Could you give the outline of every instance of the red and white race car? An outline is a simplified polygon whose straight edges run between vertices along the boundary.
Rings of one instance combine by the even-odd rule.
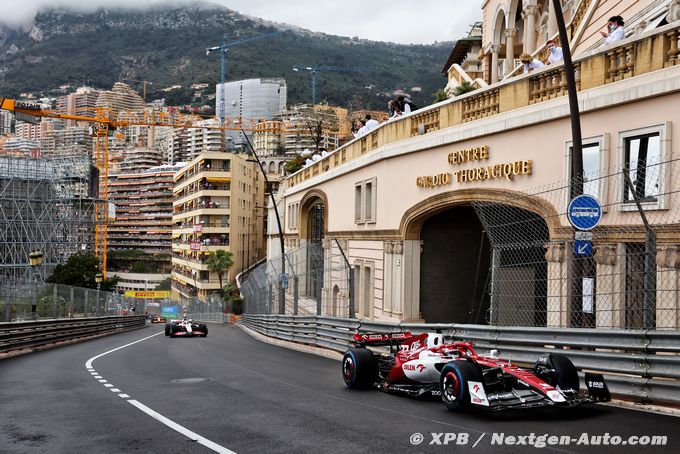
[[[174,319],[165,325],[165,335],[172,337],[191,337],[195,336],[206,337],[208,334],[207,324],[195,322],[191,319],[184,318],[182,319]]]
[[[493,350],[486,356],[479,355],[470,342],[452,341],[437,333],[425,333],[415,336],[407,332],[390,334],[354,334],[354,347],[345,353],[342,363],[343,378],[348,387],[358,389],[376,388],[383,391],[415,396],[437,396],[451,410],[461,410],[473,408],[496,410],[550,406],[569,407],[588,402],[602,402],[610,400],[609,390],[601,374],[585,373],[586,393],[581,393],[578,373],[571,361],[564,355],[552,353],[539,357],[532,368],[521,368],[497,357],[497,352]],[[366,347],[384,348],[383,354]]]

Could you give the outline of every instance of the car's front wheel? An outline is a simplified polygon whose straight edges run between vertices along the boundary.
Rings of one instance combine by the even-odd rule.
[[[480,394],[483,394],[483,378],[481,370],[478,365],[466,360],[457,360],[447,363],[442,369],[440,375],[440,391],[442,401],[450,411],[468,410],[471,406],[471,392],[469,388],[470,382],[477,382],[472,384],[481,388]]]
[[[204,333],[199,336],[203,337],[207,337],[208,333],[208,329],[206,324],[200,324],[198,329]]]
[[[378,370],[376,361],[372,351],[365,348],[355,348],[346,352],[343,358],[342,367],[343,378],[347,386],[354,389],[367,389],[373,386],[378,376]]]
[[[171,332],[171,324],[167,323],[166,322],[165,329],[165,336],[170,336]]]

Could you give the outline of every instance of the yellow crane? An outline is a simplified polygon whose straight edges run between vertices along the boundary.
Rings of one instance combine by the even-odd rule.
[[[153,85],[153,82],[145,80],[137,80],[129,78],[123,78],[122,81],[126,81],[140,83],[143,85],[143,99],[145,103],[146,101],[147,89],[147,85]]]
[[[131,112],[119,112],[116,118],[112,118],[112,113],[110,109],[96,108],[94,117],[66,114],[55,111],[43,109],[39,104],[6,98],[0,98],[0,109],[14,112],[17,120],[30,122],[35,124],[42,118],[53,118],[94,123],[95,152],[94,161],[99,173],[99,199],[101,203],[95,204],[95,221],[94,254],[101,259],[103,276],[106,279],[107,261],[107,237],[108,215],[109,131],[119,127],[134,126],[160,126],[186,129],[195,128],[229,130],[252,130],[252,125],[243,125],[240,118],[232,123],[228,120],[222,125],[195,125],[199,121],[207,120],[197,115],[188,115],[175,111],[171,112],[155,111]]]

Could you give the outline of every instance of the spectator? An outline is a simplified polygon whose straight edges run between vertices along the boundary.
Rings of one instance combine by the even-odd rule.
[[[369,132],[375,129],[379,126],[379,122],[377,120],[373,119],[372,118],[370,114],[367,114],[365,118],[366,122],[367,131]]]
[[[541,62],[533,57],[527,53],[520,54],[520,61],[524,64],[524,69],[523,71],[525,75],[531,72],[535,69],[540,68],[544,66]]]
[[[354,138],[358,138],[363,136],[368,132],[366,126],[366,121],[364,120],[360,120],[360,125],[361,125],[358,130],[354,133]]]
[[[563,62],[563,51],[561,47],[557,47],[554,40],[548,40],[546,44],[549,54],[548,59],[547,57],[546,65],[557,64]]]
[[[398,108],[397,103],[395,100],[389,100],[388,105],[389,119],[392,119],[401,116],[402,113],[400,109]]]
[[[399,95],[396,101],[397,107],[405,114],[411,113],[411,112],[416,110],[419,108],[411,100],[407,98],[403,95]]]
[[[603,45],[610,45],[622,40],[625,38],[624,22],[622,16],[613,16],[608,20],[607,27],[607,32],[600,32],[602,36],[606,38]]]

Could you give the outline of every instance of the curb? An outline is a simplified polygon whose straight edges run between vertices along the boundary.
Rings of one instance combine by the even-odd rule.
[[[312,354],[339,361],[342,361],[343,355],[342,353],[323,348],[310,346],[308,345],[272,338],[257,332],[247,327],[242,324],[238,323],[237,326],[252,337],[262,342],[302,352]]]

